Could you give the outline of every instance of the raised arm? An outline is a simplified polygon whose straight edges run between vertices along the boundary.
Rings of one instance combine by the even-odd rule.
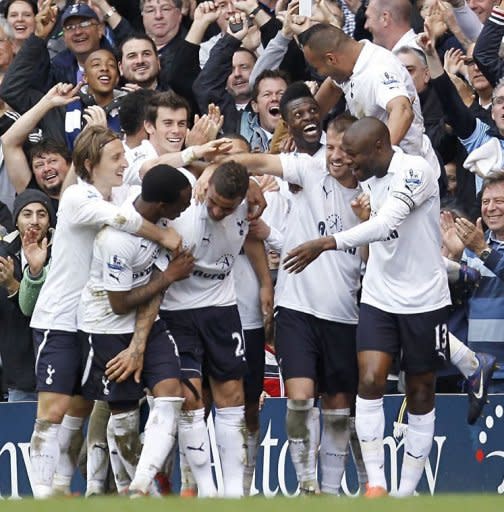
[[[342,90],[338,87],[330,77],[327,77],[321,85],[315,95],[315,99],[316,99],[320,107],[320,115],[323,119],[338,102],[343,94]]]
[[[457,136],[462,139],[466,139],[473,133],[476,128],[476,117],[472,113],[465,105],[459,95],[454,85],[444,70],[432,40],[428,25],[426,24],[426,31],[419,36],[418,42],[425,54],[431,78],[431,82],[439,96],[445,117]]]
[[[31,179],[32,175],[30,167],[23,150],[23,146],[28,136],[46,114],[55,107],[63,106],[75,100],[78,87],[74,87],[70,84],[57,84],[52,88],[33,107],[20,117],[2,137],[3,150],[7,172],[10,179],[17,193],[21,193],[27,186]]]

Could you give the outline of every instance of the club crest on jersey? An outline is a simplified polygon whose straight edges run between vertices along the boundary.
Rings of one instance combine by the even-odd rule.
[[[410,169],[406,172],[405,180],[404,180],[406,188],[408,188],[412,192],[422,184],[423,176],[423,172],[418,170]]]
[[[232,267],[234,262],[234,256],[230,254],[224,254],[216,261],[216,265],[218,265],[222,270],[226,270]]]
[[[48,376],[45,381],[46,384],[48,385],[52,385],[54,381],[53,382],[53,378],[52,378],[56,370],[54,369],[53,369],[52,365],[49,364],[46,371],[48,375]]]

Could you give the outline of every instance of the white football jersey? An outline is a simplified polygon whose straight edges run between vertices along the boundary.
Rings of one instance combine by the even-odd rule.
[[[346,249],[370,243],[368,261],[363,283],[362,302],[391,313],[406,314],[422,313],[439,309],[451,303],[445,266],[441,254],[440,210],[439,191],[435,172],[425,159],[396,151],[391,161],[387,174],[381,178],[372,177],[361,185],[370,196],[372,213],[370,220],[350,230],[334,235],[338,249]]]
[[[77,332],[77,308],[82,290],[87,280],[91,263],[94,237],[105,224],[134,234],[140,229],[143,219],[134,209],[117,206],[104,200],[99,191],[90,184],[81,181],[68,187],[64,192],[59,203],[57,227],[54,234],[50,269],[40,292],[31,320],[31,328],[61,330],[68,332]]]
[[[353,189],[345,188],[326,171],[325,147],[323,147],[324,158],[311,156],[307,154],[282,154],[281,158],[284,180],[304,188],[297,194],[288,219],[282,256],[282,261],[290,250],[311,239],[331,235],[350,228],[358,224],[359,220],[350,207],[350,203],[361,191],[360,187]],[[358,250],[352,248],[345,252],[327,252],[322,254],[300,274],[289,274],[280,266],[275,301],[277,305],[307,313],[326,320],[344,323],[356,324],[358,320],[357,293],[360,287],[360,278],[361,258]]]
[[[126,314],[118,315],[113,312],[108,298],[107,291],[128,291],[148,283],[155,265],[163,271],[168,265],[168,258],[165,250],[156,243],[115,229],[107,226],[102,229],[95,238],[91,267],[88,280],[83,290],[78,312],[78,329],[88,333],[117,334],[133,333],[135,328],[136,309]]]
[[[248,231],[247,210],[247,202],[243,201],[234,212],[220,221],[213,221],[208,214],[206,203],[198,204],[193,200],[190,207],[183,212],[181,216],[169,224],[182,236],[184,248],[190,249],[195,259],[195,267],[190,277],[172,284],[166,291],[161,307],[165,310],[182,310],[213,306],[226,306],[236,304],[236,297],[233,277],[231,273],[237,257],[241,250]]]
[[[435,170],[438,178],[440,171],[439,163],[429,139],[424,133],[424,123],[419,98],[410,74],[397,57],[390,51],[366,40],[362,40],[363,48],[355,64],[352,75],[345,82],[335,84],[342,89],[344,93],[349,112],[359,119],[365,116],[373,116],[387,124],[388,116],[386,108],[389,101],[397,97],[403,96],[409,99],[412,105],[414,116],[411,126],[401,141],[400,146],[406,153],[423,156]]]
[[[129,166],[124,173],[123,182],[132,185],[140,185],[141,181],[139,173],[141,167],[145,161],[154,159],[158,157],[157,152],[152,144],[147,140],[143,140],[139,146],[127,152],[128,158],[127,158]]]

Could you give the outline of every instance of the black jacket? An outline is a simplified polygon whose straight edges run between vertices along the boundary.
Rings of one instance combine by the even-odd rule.
[[[0,323],[1,327],[0,342],[0,352],[2,359],[4,383],[6,387],[31,392],[35,390],[35,353],[32,338],[32,332],[29,326],[30,318],[23,315],[19,307],[17,294],[10,299],[5,288],[0,286]],[[14,263],[14,276],[20,281],[22,274],[20,252],[20,243],[19,238],[10,243],[0,242],[0,256],[12,256]]]

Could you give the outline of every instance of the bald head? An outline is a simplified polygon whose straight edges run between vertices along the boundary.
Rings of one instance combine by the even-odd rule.
[[[374,175],[379,177],[385,175],[393,153],[390,140],[390,134],[386,125],[381,121],[373,117],[364,117],[351,125],[345,132],[343,137],[342,146],[344,150],[353,161],[354,173],[359,181],[364,181]]]
[[[302,41],[302,45],[310,48],[314,53],[323,54],[330,52],[336,52],[342,48],[340,47],[351,39],[340,29],[330,24],[320,23],[313,26],[303,33]]]
[[[352,74],[354,66],[362,49],[362,44],[349,37],[340,29],[329,24],[321,23],[313,26],[303,33],[301,41],[306,62],[317,71],[320,76],[330,76],[338,82],[344,81]]]
[[[345,132],[345,137],[356,142],[363,147],[374,147],[378,141],[382,145],[391,147],[390,138],[390,134],[386,125],[378,119],[373,117],[364,117],[352,124]]]
[[[373,42],[390,50],[411,27],[411,16],[412,8],[409,0],[370,0],[366,10],[366,17],[365,28],[370,31],[373,37]]]
[[[410,0],[377,0],[377,2],[380,7],[382,11],[388,11],[395,22],[404,25],[404,24],[410,26],[411,20],[412,6]]]

